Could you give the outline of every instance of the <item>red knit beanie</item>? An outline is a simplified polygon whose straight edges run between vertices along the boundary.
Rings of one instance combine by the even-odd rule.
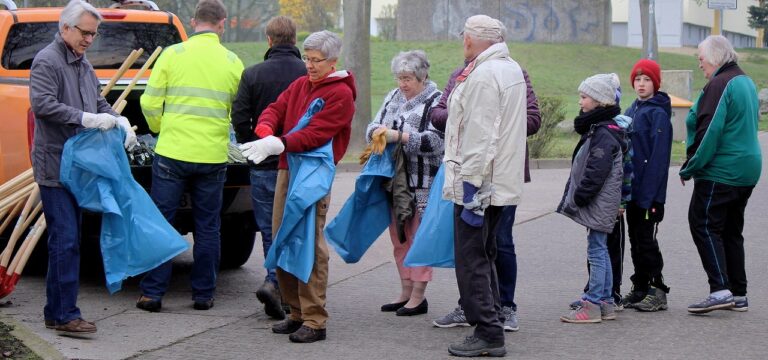
[[[630,83],[634,89],[634,80],[637,75],[644,75],[648,76],[651,80],[653,84],[654,88],[654,92],[658,92],[660,87],[661,79],[661,71],[660,67],[658,63],[652,60],[646,59],[641,59],[633,66],[630,77]]]

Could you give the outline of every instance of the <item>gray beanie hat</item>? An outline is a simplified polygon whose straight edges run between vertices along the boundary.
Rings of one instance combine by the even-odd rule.
[[[609,74],[596,74],[584,80],[579,86],[578,91],[592,98],[601,104],[608,105],[616,105],[616,97],[620,84],[619,77],[614,72]]]

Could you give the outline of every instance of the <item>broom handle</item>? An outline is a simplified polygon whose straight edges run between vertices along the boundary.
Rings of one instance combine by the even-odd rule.
[[[25,229],[21,226],[25,221],[33,205],[36,205],[39,201],[39,188],[35,186],[32,191],[17,221],[10,238],[6,247],[6,251],[4,251],[0,260],[0,266],[7,266],[10,259],[11,253],[14,248],[17,241]]]
[[[113,105],[113,109],[115,109],[120,105],[121,101],[125,100],[128,95],[140,78],[152,64],[162,51],[162,47],[157,47],[154,51],[136,74],[124,91],[122,92],[120,96]]]
[[[120,67],[110,80],[108,84],[102,89],[101,94],[102,97],[107,95],[109,93],[116,83],[133,64],[143,53],[143,48],[139,48],[138,50],[134,49],[124,61]]]
[[[16,205],[7,215],[3,222],[0,226],[0,233],[2,233],[12,221],[23,207],[24,203],[23,201],[19,201]],[[10,249],[6,246],[3,251],[0,255],[0,259],[4,255],[6,251],[11,251],[14,249]]]
[[[32,170],[31,168],[13,178],[4,184],[0,185],[0,194],[3,194],[17,185],[33,179],[32,174]]]
[[[40,216],[35,224],[24,240],[18,254],[13,260],[12,264],[8,268],[6,275],[10,277],[13,273],[20,274],[25,266],[38,241],[46,229],[46,222],[44,216]]]
[[[36,183],[31,183],[20,190],[15,192],[11,195],[8,196],[2,200],[0,200],[0,211],[6,210],[11,207],[14,206],[16,202],[30,194],[33,189],[35,189],[37,185]]]

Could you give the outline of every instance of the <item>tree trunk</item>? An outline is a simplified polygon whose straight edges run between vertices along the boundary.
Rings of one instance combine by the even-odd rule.
[[[365,130],[371,118],[371,88],[370,75],[371,71],[370,58],[370,24],[371,0],[362,0],[358,1],[343,1],[343,20],[344,24],[343,53],[344,66],[354,74],[356,80],[357,96],[355,103],[356,109],[352,124],[351,138],[348,153],[358,155],[362,150],[365,143]]]

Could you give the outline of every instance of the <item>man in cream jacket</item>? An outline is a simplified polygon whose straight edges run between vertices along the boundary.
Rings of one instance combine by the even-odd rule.
[[[503,324],[504,320],[500,305],[495,265],[496,247],[494,232],[503,206],[518,205],[521,198],[524,175],[526,124],[526,86],[521,68],[509,55],[509,51],[504,39],[506,29],[500,21],[484,15],[476,15],[467,19],[462,33],[465,59],[470,62],[457,79],[456,86],[448,100],[449,114],[445,137],[445,181],[443,197],[454,202],[454,227],[456,274],[462,303],[468,322],[476,326],[473,334],[461,343],[449,345],[449,353],[458,356],[505,356]]]

